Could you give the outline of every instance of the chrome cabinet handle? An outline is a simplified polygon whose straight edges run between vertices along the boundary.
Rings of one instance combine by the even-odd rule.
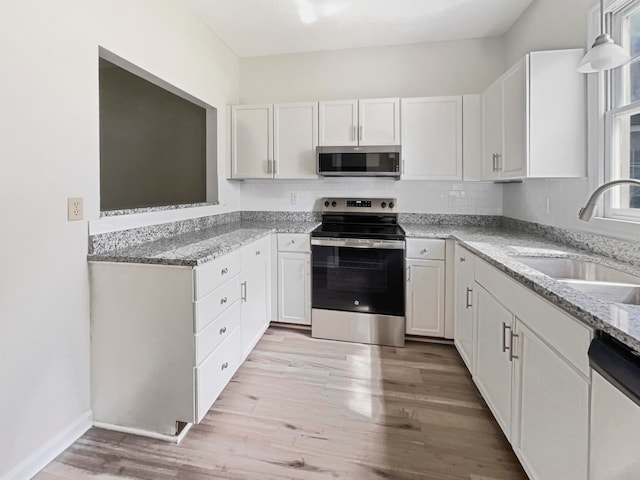
[[[402,174],[405,174],[405,159],[403,159],[402,162]]]
[[[506,331],[507,329],[511,331],[511,327],[507,325],[503,321],[502,326],[503,326],[502,331],[502,351],[503,353],[510,349],[510,348],[506,343]]]
[[[408,266],[407,269],[407,282],[410,282],[411,280],[411,266]]]
[[[501,171],[502,169],[502,154],[498,154],[500,153],[496,154],[497,167],[497,171]]]
[[[221,275],[226,275],[228,272],[228,267],[227,269],[226,267],[221,270]]]
[[[226,362],[222,364],[221,369],[222,370],[226,370],[224,369],[228,368],[228,362]]]
[[[227,303],[228,299],[226,296],[224,297],[220,300],[220,304],[224,304]]]
[[[512,361],[519,358],[518,356],[514,354],[514,338],[519,338],[519,335],[512,332],[511,331],[510,339],[509,356],[509,360]]]
[[[359,140],[362,141],[363,137],[363,127],[361,124],[359,127]]]
[[[495,172],[496,172],[497,167],[496,166],[496,153],[492,154],[492,171]]]
[[[245,302],[247,301],[247,283],[246,281],[241,283],[241,300]]]
[[[466,308],[468,309],[472,307],[472,300],[471,302],[472,295],[471,295],[473,291],[471,288],[467,287],[466,288]]]
[[[226,326],[221,328],[220,327],[219,334],[222,335],[227,332],[227,330]]]

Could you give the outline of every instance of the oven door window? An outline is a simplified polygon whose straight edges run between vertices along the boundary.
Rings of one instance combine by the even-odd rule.
[[[404,250],[398,250],[356,248],[312,245],[313,263],[312,302],[313,308],[399,316],[404,316]]]

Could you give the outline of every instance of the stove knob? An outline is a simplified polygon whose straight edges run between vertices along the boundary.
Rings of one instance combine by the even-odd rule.
[[[389,208],[394,208],[394,202],[390,202],[389,204]]]
[[[336,201],[332,201],[331,204],[332,207],[336,207],[337,206],[337,202]]]
[[[329,207],[330,203],[329,201],[325,201],[324,204],[325,207]]]
[[[386,208],[387,205],[386,202],[382,202],[381,205],[382,208]]]

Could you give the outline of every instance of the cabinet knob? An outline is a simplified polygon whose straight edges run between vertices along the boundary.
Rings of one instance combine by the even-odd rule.
[[[460,257],[459,260],[461,262],[465,262],[466,260],[466,258],[464,257]]]
[[[425,248],[420,251],[421,254],[425,254],[428,253],[428,249]]]
[[[227,303],[228,299],[226,296],[224,297],[220,300],[220,303],[223,304]]]
[[[228,273],[228,267],[227,269],[226,267],[221,270],[221,275],[224,275]]]
[[[224,369],[228,368],[228,362],[226,362],[222,364],[221,369],[222,370],[226,370]]]
[[[290,242],[291,244],[295,244],[295,240],[293,239],[291,239]]]
[[[226,326],[221,328],[220,329],[219,331],[220,335],[223,335],[227,330]]]
[[[260,249],[259,251],[258,249],[255,253],[256,256],[259,256],[261,253]]]

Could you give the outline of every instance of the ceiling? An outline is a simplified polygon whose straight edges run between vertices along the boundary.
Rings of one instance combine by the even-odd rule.
[[[456,40],[497,36],[504,34],[533,0],[184,0],[239,57],[248,57],[292,53]]]

